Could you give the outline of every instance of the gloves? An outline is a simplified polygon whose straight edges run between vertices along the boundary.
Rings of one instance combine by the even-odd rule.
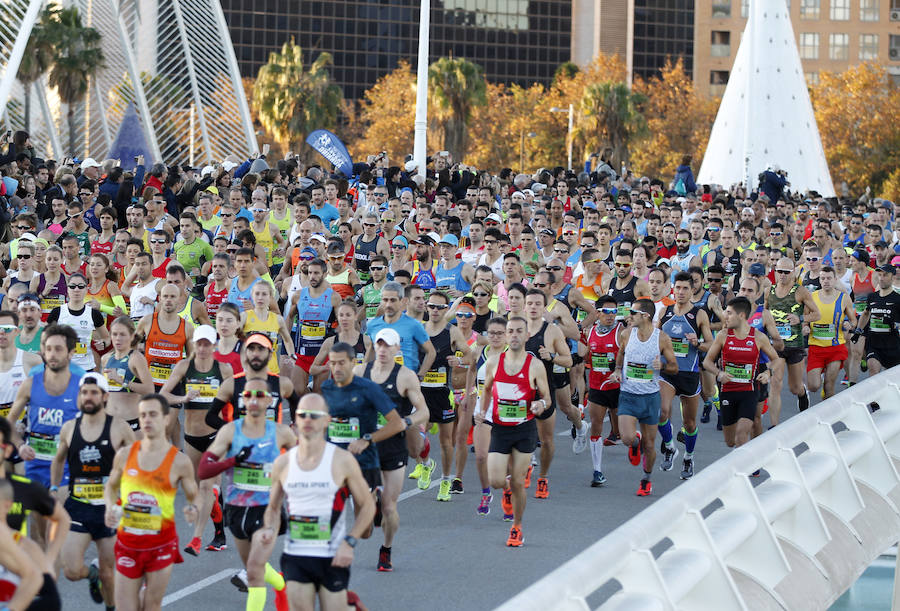
[[[247,460],[250,456],[253,450],[254,446],[252,445],[247,445],[242,448],[235,456],[236,462],[243,462]]]

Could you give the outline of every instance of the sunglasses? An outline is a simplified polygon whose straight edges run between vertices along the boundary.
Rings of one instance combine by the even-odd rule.
[[[343,255],[329,255],[328,258],[333,261],[337,261],[345,259]]]
[[[267,212],[267,209],[263,208],[253,208],[252,207],[251,212],[256,213],[260,213]]]
[[[817,262],[821,260],[821,258],[819,257],[807,257],[807,261],[810,262]]]
[[[487,226],[499,226],[499,222],[493,221],[486,221],[485,224]]]
[[[430,304],[430,303],[426,305],[428,309],[443,310],[449,308],[449,305],[443,304]]]
[[[584,262],[589,263],[595,263],[603,261],[601,260],[603,259],[595,258],[593,259],[591,259]]]
[[[632,263],[620,263],[616,262],[614,265],[618,268],[628,268],[632,266]]]
[[[260,390],[245,390],[241,393],[241,397],[248,400],[254,398],[264,398],[271,397],[271,395],[268,391]]]
[[[27,231],[31,229],[31,227],[29,226],[24,226],[20,225],[15,227],[21,231]]]
[[[301,256],[300,259],[300,261],[307,262],[311,261],[315,258],[312,256]]]
[[[375,223],[363,223],[364,226],[369,227],[374,227],[378,225]]]
[[[383,266],[370,266],[369,269],[371,271],[382,271],[386,268]]]
[[[573,236],[578,234],[575,232],[571,232],[571,231],[569,232],[563,232],[562,236],[563,235],[568,236]]]
[[[231,213],[222,213],[219,215],[223,218],[230,218],[235,216],[235,214]]]
[[[612,308],[601,308],[600,311],[603,314],[612,315],[617,314],[618,310],[618,309],[614,307]]]
[[[297,411],[295,416],[299,419],[305,419],[318,420],[328,415],[324,412],[316,411]]]
[[[395,222],[394,219],[381,219],[381,222],[384,223],[391,223]]]
[[[488,331],[487,334],[494,337],[503,336],[506,334],[505,330],[495,330],[493,331]]]
[[[546,269],[550,271],[560,271],[564,268],[560,266],[547,266]]]
[[[640,310],[630,309],[629,312],[632,315],[641,315],[646,314],[646,313]]]
[[[773,237],[779,237],[784,234],[782,233],[784,232],[770,232],[770,234],[769,235]]]
[[[72,219],[80,217],[84,214],[82,213],[77,213],[75,214],[67,214],[68,218]]]
[[[568,254],[568,250],[564,249],[554,249],[554,253],[561,254]]]
[[[457,312],[456,315],[457,318],[464,318],[466,319],[474,317],[476,315],[472,312]]]
[[[151,239],[148,241],[152,244],[166,244],[167,242],[166,240],[162,239]]]
[[[5,334],[9,334],[15,332],[18,328],[17,326],[13,325],[5,324],[7,325],[0,325],[0,332],[4,333]]]
[[[723,278],[707,278],[708,282],[713,282],[718,283],[723,281]]]
[[[394,244],[390,247],[396,249],[404,249],[408,248],[404,245],[400,244]]]
[[[779,274],[788,274],[792,273],[792,270],[790,270],[776,269],[775,272]]]
[[[549,285],[546,283],[539,283],[535,282],[531,285],[537,288],[543,288]]]
[[[26,254],[17,254],[16,258],[20,260],[27,260],[32,258],[32,255]]]
[[[707,231],[712,232],[720,232],[722,229],[718,227],[709,227],[708,226]]]
[[[387,195],[387,193],[378,192],[374,192],[373,195],[375,196],[386,197]]]
[[[86,289],[87,284],[71,284],[67,286],[69,287],[68,288],[72,290],[81,290]]]
[[[478,297],[485,297],[490,296],[490,293],[482,292],[477,292],[473,293],[473,296]]]

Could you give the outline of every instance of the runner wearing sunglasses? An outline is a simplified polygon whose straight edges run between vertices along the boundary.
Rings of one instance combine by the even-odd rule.
[[[198,468],[199,479],[210,479],[225,472],[224,497],[225,503],[224,514],[225,522],[233,536],[241,559],[247,569],[248,589],[247,611],[263,611],[266,598],[265,583],[270,585],[276,590],[276,606],[281,610],[287,606],[278,599],[286,595],[284,580],[267,562],[274,546],[274,538],[263,542],[259,533],[270,498],[272,465],[282,451],[296,446],[296,437],[287,425],[272,422],[266,415],[273,401],[267,382],[261,379],[249,379],[240,395],[247,412],[243,417],[227,424],[219,430],[211,446],[202,455]],[[287,516],[282,508],[279,535],[287,531]]]

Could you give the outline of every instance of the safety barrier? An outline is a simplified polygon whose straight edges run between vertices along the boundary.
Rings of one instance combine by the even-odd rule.
[[[900,538],[900,478],[896,467],[900,462],[900,366],[873,376],[779,425],[710,465],[626,523],[500,607],[508,611],[587,610],[751,609],[827,609],[857,578],[867,566]],[[750,477],[758,468],[764,471],[759,479]]]

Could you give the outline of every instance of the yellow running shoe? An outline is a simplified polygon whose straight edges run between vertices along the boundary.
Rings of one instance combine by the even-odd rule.
[[[417,463],[415,467],[408,476],[408,479],[419,479],[423,473],[424,465],[423,463]]]
[[[450,480],[442,479],[440,483],[439,491],[436,498],[437,501],[444,501],[449,502],[451,498],[450,494],[451,482]]]

